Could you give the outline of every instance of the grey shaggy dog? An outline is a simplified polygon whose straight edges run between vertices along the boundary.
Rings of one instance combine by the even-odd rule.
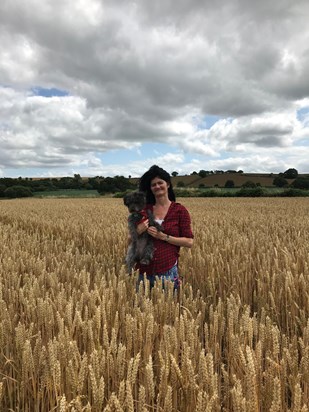
[[[158,230],[162,230],[161,226],[154,219],[153,213],[149,210],[145,213],[144,209],[146,204],[144,192],[139,191],[134,191],[125,195],[123,199],[124,205],[128,207],[129,212],[128,223],[128,227],[131,240],[126,257],[126,263],[129,273],[131,273],[134,267],[135,263],[139,262],[144,265],[146,265],[150,263],[153,257],[154,248],[152,238],[146,231],[139,235],[137,232],[137,224],[144,218],[149,218],[149,226],[155,226]]]

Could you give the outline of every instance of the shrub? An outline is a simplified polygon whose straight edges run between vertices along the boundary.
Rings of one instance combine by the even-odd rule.
[[[234,188],[235,186],[235,184],[233,180],[227,180],[225,183],[224,187],[227,188]]]
[[[242,186],[242,188],[255,188],[257,186],[256,183],[255,183],[252,181],[246,181]]]
[[[117,176],[113,177],[108,177],[104,178],[99,181],[97,189],[99,193],[99,194],[103,195],[109,193],[113,193],[120,192],[124,191],[128,189],[135,189],[136,187],[137,186],[132,183],[128,179],[123,176]]]
[[[301,177],[297,177],[291,185],[293,188],[298,189],[309,189],[309,178]]]
[[[8,188],[4,191],[4,193],[5,197],[12,198],[30,197],[34,195],[33,194],[32,192],[29,188],[22,186],[12,186]]]
[[[0,197],[4,197],[6,195],[4,193],[6,189],[6,186],[4,185],[0,185]]]
[[[275,177],[273,181],[273,185],[277,187],[284,187],[288,185],[288,181],[283,177],[282,176],[279,176]]]
[[[262,188],[261,187],[257,187],[251,188],[243,187],[238,191],[236,192],[236,196],[241,197],[260,197],[264,195],[264,192]]]
[[[225,197],[235,197],[235,192],[233,191],[225,190],[221,192],[220,195],[220,196]]]
[[[308,196],[308,194],[302,190],[300,189],[293,188],[289,188],[281,193],[281,196],[285,197],[297,197]]]
[[[198,196],[201,197],[219,197],[221,196],[219,191],[211,189],[212,190],[205,190],[201,192],[200,192]]]
[[[39,191],[37,192],[50,191],[54,191],[59,189],[56,186],[52,185],[46,185],[42,184],[42,185],[35,186],[35,187],[31,189],[35,192]]]
[[[208,172],[204,170],[200,170],[198,174],[201,178],[203,178],[207,176],[208,174]]]
[[[192,197],[196,196],[196,191],[180,189],[175,188],[174,191],[176,197]]]
[[[117,192],[112,195],[113,198],[122,198],[130,191],[126,191],[122,192]]]
[[[179,181],[177,184],[177,188],[178,187],[180,188],[185,187],[185,183],[183,181]]]

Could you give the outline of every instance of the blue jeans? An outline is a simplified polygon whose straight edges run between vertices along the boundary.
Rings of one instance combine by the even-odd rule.
[[[162,283],[162,287],[164,290],[164,285],[165,281],[172,281],[174,284],[174,290],[178,289],[180,285],[180,281],[178,273],[178,267],[176,263],[172,268],[165,272],[156,274],[148,275],[146,277],[149,282],[150,286],[150,289],[154,287],[156,279],[157,277]],[[144,274],[139,274],[137,287],[137,291],[140,283],[140,282],[144,282]]]

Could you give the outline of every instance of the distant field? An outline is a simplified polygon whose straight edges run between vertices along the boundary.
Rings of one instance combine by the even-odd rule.
[[[62,190],[50,191],[34,192],[34,197],[43,198],[63,198],[67,197],[78,198],[89,198],[98,197],[100,196],[97,190],[87,190],[67,189],[60,189]]]
[[[273,184],[273,179],[279,175],[275,174],[254,174],[242,173],[244,174],[236,173],[226,173],[222,174],[216,174],[210,175],[204,178],[197,176],[193,180],[194,176],[181,176],[173,177],[173,185],[177,186],[180,181],[184,183],[185,186],[198,188],[202,185],[206,187],[213,187],[217,186],[223,188],[224,188],[226,181],[230,180],[234,181],[235,187],[240,187],[246,182],[250,181],[256,184],[259,184],[263,187],[276,188]],[[295,180],[293,179],[289,179],[288,182],[290,184]]]
[[[181,195],[181,191],[188,191],[194,193],[201,193],[206,192],[204,193],[211,192],[215,192],[219,194],[228,193],[235,193],[239,191],[241,189],[238,187],[231,188],[217,187],[200,188],[194,187],[190,188],[181,188],[177,187],[177,192],[179,192],[180,197]],[[287,189],[272,187],[263,187],[263,191],[270,194],[281,193]]]
[[[62,190],[50,191],[34,192],[34,197],[37,198],[92,198],[101,197],[96,190],[90,190],[60,189]],[[202,195],[204,192],[206,196],[210,191],[215,197],[216,193],[219,196],[234,194],[240,189],[238,188],[229,188],[229,189],[221,187],[208,188],[187,187],[183,188],[175,188],[178,196],[181,196],[182,191],[184,196],[189,193],[192,197]],[[263,188],[264,196],[273,196],[282,193],[287,189],[272,187]],[[309,190],[302,190],[303,196],[309,196]],[[112,197],[115,195],[111,194],[106,196]]]
[[[112,412],[116,411],[159,412],[308,412],[309,386],[309,200],[302,198],[224,199],[178,198],[190,210],[195,238],[193,249],[181,251],[180,267],[183,283],[178,296],[174,295],[171,284],[164,293],[158,284],[150,294],[147,284],[136,293],[136,276],[128,276],[123,264],[127,246],[127,211],[121,199],[101,198],[89,199],[19,199],[0,202],[0,411],[47,412]]]
[[[278,174],[266,173],[265,174],[261,173],[218,173],[216,174],[212,174],[202,179],[199,175],[187,175],[172,177],[173,186],[177,187],[178,182],[183,182],[186,187],[193,187],[197,188],[201,185],[211,188],[217,186],[223,188],[227,180],[233,180],[236,187],[240,187],[248,181],[258,184],[257,183],[264,187],[276,187],[272,184],[275,177],[279,176]],[[129,180],[133,183],[137,183],[139,179],[137,178],[132,178]],[[299,176],[300,177],[308,177],[307,173]],[[290,179],[288,181],[290,185],[295,179]]]

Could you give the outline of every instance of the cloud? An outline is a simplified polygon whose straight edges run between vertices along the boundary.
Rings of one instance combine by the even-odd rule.
[[[252,116],[242,117],[238,119],[226,119],[218,121],[209,131],[209,139],[212,141],[221,140],[227,149],[232,150],[237,149],[238,145],[250,145],[267,148],[272,147],[286,147],[292,145],[294,133],[296,139],[296,132],[301,127],[300,123],[297,119],[294,111],[282,113],[268,113],[258,116]]]
[[[155,2],[136,1],[62,0],[28,0],[0,3],[0,75],[2,83],[0,90],[0,133],[1,145],[0,164],[4,167],[40,166],[61,167],[82,162],[88,157],[118,149],[138,148],[145,142],[163,142],[182,153],[189,153],[217,161],[232,157],[240,161],[239,153],[248,153],[253,159],[256,152],[279,148],[283,160],[288,149],[290,154],[301,140],[308,139],[308,117],[297,118],[297,112],[309,96],[309,57],[308,2],[285,0],[250,2],[243,0],[222,1],[179,0],[176,8],[173,0],[159,0]],[[61,90],[69,94],[49,97],[34,95],[41,88]],[[220,120],[209,129],[202,129],[206,115],[217,116]],[[263,160],[255,166],[265,168]],[[297,157],[298,165],[304,163]]]
[[[1,147],[0,162],[4,167],[23,166],[29,166],[33,167],[42,166],[47,164],[54,167],[69,163],[74,163],[84,155],[94,151],[104,152],[108,150],[137,147],[139,142],[131,143],[120,138],[113,139],[112,131],[107,135],[111,122],[101,110],[89,110],[85,99],[73,96],[51,97],[34,96],[28,93],[16,91],[10,88],[0,88],[0,110],[1,114],[0,133]]]
[[[90,171],[90,176],[100,175],[107,176],[123,175],[126,176],[130,175],[133,177],[138,177],[149,169],[150,166],[156,164],[171,172],[175,170],[179,170],[182,166],[184,162],[184,155],[181,153],[165,153],[163,154],[156,154],[156,156],[149,157],[141,159],[137,161],[130,162],[127,164],[120,164],[116,163],[108,164],[104,164],[104,161],[96,160],[96,164],[91,167],[87,167],[87,170]]]

